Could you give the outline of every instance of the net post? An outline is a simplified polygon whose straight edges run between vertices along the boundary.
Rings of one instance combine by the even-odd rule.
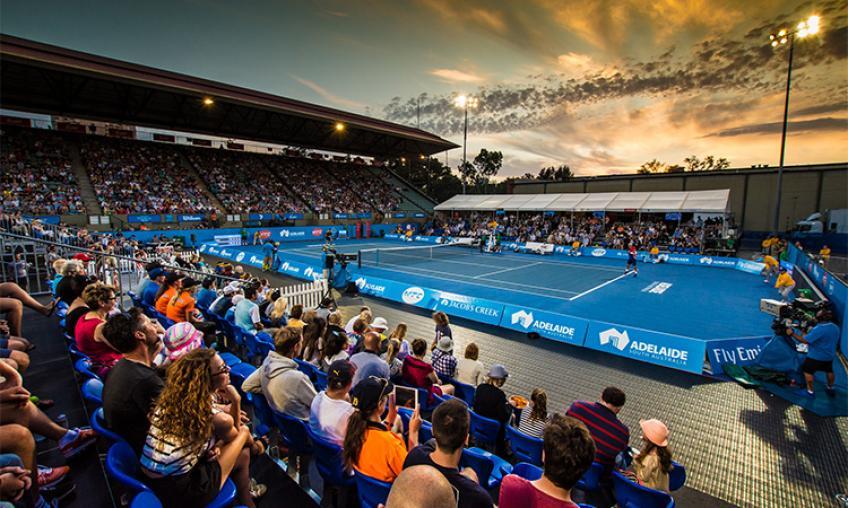
[[[362,250],[360,249],[358,250],[357,251],[357,263],[358,269],[361,269],[362,267]]]

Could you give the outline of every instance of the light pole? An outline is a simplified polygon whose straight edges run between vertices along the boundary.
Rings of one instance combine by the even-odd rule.
[[[777,186],[777,192],[773,226],[773,231],[776,235],[780,230],[780,213],[782,193],[782,183],[785,155],[785,149],[788,124],[788,112],[794,49],[794,41],[796,37],[803,38],[818,33],[820,20],[819,16],[811,16],[806,20],[799,23],[793,32],[782,28],[778,33],[769,35],[772,48],[787,44],[789,45],[789,50],[784,109],[779,164]]]
[[[478,98],[461,95],[456,98],[456,105],[464,110],[464,121],[463,144],[463,153],[461,174],[465,170],[467,158],[466,159],[467,151],[467,139],[468,117],[468,109],[477,107],[479,103]],[[462,188],[463,194],[466,194],[466,179],[463,173],[462,175]]]

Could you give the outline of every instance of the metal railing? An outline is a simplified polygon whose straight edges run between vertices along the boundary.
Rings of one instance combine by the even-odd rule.
[[[108,252],[7,232],[0,231],[0,279],[5,282],[15,282],[34,296],[52,294],[51,280],[57,275],[49,264],[54,256],[68,259],[78,254],[85,254],[89,259],[85,264],[86,274],[95,276],[100,280],[115,287],[120,297],[119,301],[122,309],[128,292],[137,286],[146,275],[145,265],[158,260],[163,268],[181,272],[202,280],[207,277],[218,279],[220,286],[240,279],[186,267],[175,263],[176,255],[172,254],[167,256],[156,252],[146,259]]]

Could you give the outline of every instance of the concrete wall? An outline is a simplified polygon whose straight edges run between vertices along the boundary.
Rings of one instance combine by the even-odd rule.
[[[756,168],[752,169],[730,169],[722,171],[664,175],[617,175],[589,178],[577,178],[567,182],[531,183],[515,183],[512,192],[519,194],[537,193],[628,192],[674,191],[695,190],[730,189],[731,212],[746,231],[764,232],[771,230],[774,217],[777,176],[777,168]],[[784,169],[780,218],[780,229],[791,228],[796,222],[816,211],[839,208],[848,208],[848,163],[823,165],[799,166]]]

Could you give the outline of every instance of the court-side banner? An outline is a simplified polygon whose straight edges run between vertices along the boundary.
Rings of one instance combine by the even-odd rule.
[[[449,315],[473,320],[489,324],[499,325],[503,314],[503,304],[483,299],[406,284],[380,278],[358,275],[354,280],[360,292],[365,295],[384,298],[424,308],[443,311]]]
[[[545,338],[582,346],[589,321],[575,317],[547,312],[532,308],[520,307],[505,305],[500,325],[502,327],[522,332],[535,332]]]
[[[37,216],[25,215],[24,217],[28,219],[39,220],[42,222],[47,224],[58,225],[60,222],[61,217],[58,215],[43,215]]]
[[[254,254],[240,250],[220,246],[213,244],[203,244],[198,247],[199,252],[217,256],[238,263],[247,264],[258,268],[262,267],[263,259],[261,254]],[[286,275],[297,278],[308,280],[320,279],[322,276],[322,271],[320,267],[299,262],[282,260],[282,258],[278,258],[276,265],[277,271]]]
[[[680,336],[650,331],[603,322],[593,321],[589,323],[584,345],[585,347],[675,369],[702,374],[706,341]]]
[[[127,221],[130,223],[160,223],[162,218],[158,215],[139,214],[132,214],[127,216]]]
[[[845,355],[848,350],[848,286],[822,267],[814,260],[790,243],[789,248],[789,260],[810,277],[832,303],[837,318],[837,322],[841,327],[840,349]]]
[[[736,268],[737,264],[737,258],[731,257],[722,257],[695,255],[670,253],[662,255],[663,262],[671,264],[680,264],[710,267],[731,268]],[[580,254],[584,256],[626,259],[628,255],[627,251],[618,249],[611,249],[600,247],[583,247]],[[648,253],[640,250],[639,259],[643,260],[647,259]],[[566,253],[563,249],[562,253]]]
[[[724,374],[723,365],[728,364],[743,366],[751,365],[755,363],[762,348],[771,337],[754,337],[709,341],[706,345],[706,350],[707,358],[712,368],[713,375],[719,376]]]

